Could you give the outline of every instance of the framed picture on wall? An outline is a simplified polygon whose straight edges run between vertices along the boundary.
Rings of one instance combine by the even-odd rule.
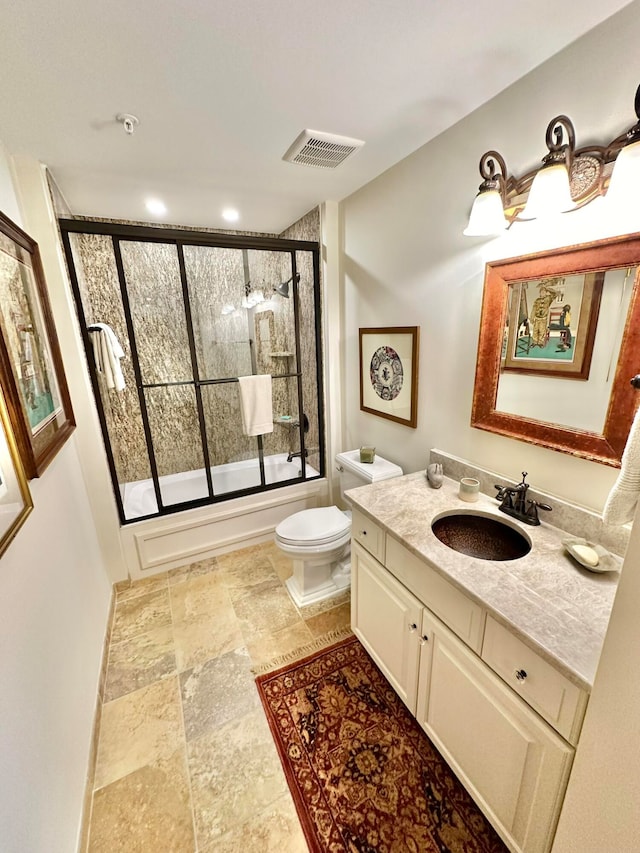
[[[40,476],[73,431],[75,423],[37,244],[5,215],[0,212],[0,377],[17,446],[28,478]]]
[[[384,328],[360,328],[359,333],[360,377],[360,406],[362,410],[413,428],[417,426],[418,349],[419,343],[419,327],[388,327]]]
[[[589,376],[605,273],[597,271],[514,282],[509,283],[508,325],[506,330],[503,365],[504,371],[586,380]]]
[[[27,481],[20,457],[6,406],[1,392],[0,395],[0,555],[4,552],[32,510],[33,505]]]

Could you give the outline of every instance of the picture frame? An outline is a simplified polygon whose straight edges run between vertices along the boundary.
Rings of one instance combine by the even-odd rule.
[[[24,470],[11,424],[7,408],[2,394],[0,391],[0,556],[3,554],[32,510],[33,504]]]
[[[604,281],[604,271],[589,271],[571,274],[550,276],[509,283],[509,304],[505,334],[506,343],[502,368],[504,371],[582,380],[587,380],[589,376]]]
[[[619,468],[638,404],[638,392],[630,381],[638,372],[638,353],[640,349],[640,232],[576,245],[572,245],[512,258],[497,259],[486,263],[471,416],[471,427],[613,467]],[[597,329],[589,380],[585,383],[556,381],[555,377],[520,376],[504,371],[505,335],[509,305],[508,295],[511,283],[594,271],[604,272],[605,278],[598,326],[603,325],[605,346],[597,352],[601,329]],[[546,399],[554,415],[536,417],[529,411],[502,405],[500,399],[501,378],[512,380],[524,379],[530,385],[543,381],[556,387]],[[575,409],[571,397],[581,394],[588,412],[592,409],[590,386],[596,380],[602,396],[602,425],[591,426],[572,422],[570,415]]]
[[[0,212],[0,378],[5,395],[6,405],[19,453],[28,479],[40,476],[75,429],[75,422],[37,243],[6,216]]]
[[[412,428],[417,428],[418,351],[419,345],[419,326],[399,327],[359,328],[360,397],[361,410]]]

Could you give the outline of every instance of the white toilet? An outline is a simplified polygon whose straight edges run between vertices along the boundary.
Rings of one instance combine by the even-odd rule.
[[[285,582],[295,605],[304,606],[338,594],[350,585],[350,557],[351,513],[339,509],[336,505],[304,510],[291,515],[278,524],[275,530],[275,541],[280,550],[293,559],[293,575]],[[344,501],[344,490],[403,475],[400,467],[376,455],[374,463],[360,463],[358,450],[336,454],[336,464],[340,474],[340,490]]]

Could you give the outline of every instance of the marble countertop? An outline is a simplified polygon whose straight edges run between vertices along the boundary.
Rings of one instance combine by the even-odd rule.
[[[471,503],[458,499],[458,482],[445,477],[441,489],[430,488],[423,471],[346,491],[346,496],[356,508],[377,523],[416,556],[426,560],[447,579],[479,604],[581,688],[590,692],[607,627],[619,577],[619,572],[595,573],[584,569],[567,554],[560,541],[571,534],[556,528],[544,521],[537,528],[507,517],[498,510],[498,501],[481,493],[477,502]],[[431,530],[431,522],[438,513],[455,509],[480,510],[519,527],[532,541],[531,552],[520,559],[507,561],[480,560],[456,552],[439,541]],[[621,558],[615,558],[618,565],[622,565]]]

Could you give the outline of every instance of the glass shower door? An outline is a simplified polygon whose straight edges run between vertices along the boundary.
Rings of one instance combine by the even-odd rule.
[[[153,488],[157,506],[167,508],[204,500],[211,497],[205,462],[206,449],[201,441],[198,390],[195,383],[177,245],[123,240],[116,243],[116,259],[119,251],[125,280],[130,324],[130,337],[138,365],[138,383],[142,414],[149,440],[152,473],[156,475],[148,486]]]

